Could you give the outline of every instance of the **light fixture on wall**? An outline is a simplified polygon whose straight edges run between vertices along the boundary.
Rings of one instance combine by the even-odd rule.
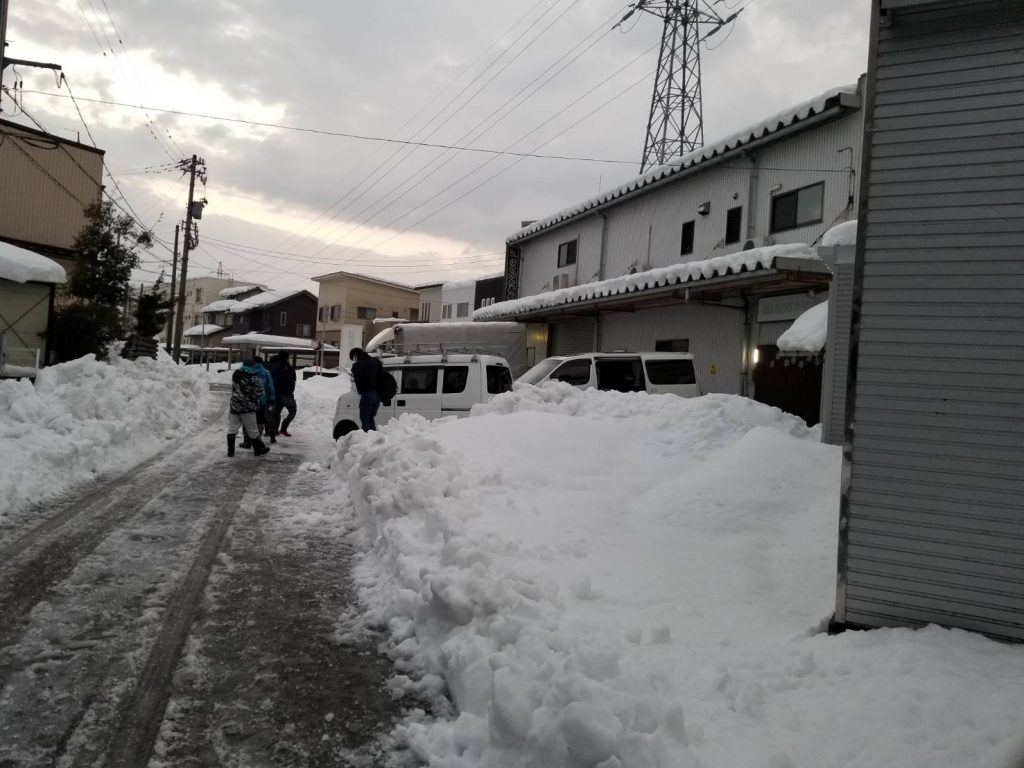
[[[755,366],[759,363],[759,348],[754,348],[752,352],[752,361]]]
[[[710,201],[706,201],[699,204],[697,208],[697,213],[703,216],[705,216],[709,214],[711,206]]]

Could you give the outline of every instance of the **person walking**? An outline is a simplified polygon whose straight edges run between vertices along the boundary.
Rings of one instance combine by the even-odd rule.
[[[274,432],[283,436],[290,437],[288,429],[298,412],[294,395],[296,383],[296,373],[294,367],[290,365],[287,352],[280,352],[271,362],[270,372],[272,376],[276,399],[274,411]],[[285,408],[289,411],[284,421],[280,421],[282,413]]]
[[[258,431],[256,415],[261,399],[264,395],[260,377],[255,367],[246,361],[232,375],[232,390],[229,406],[229,417],[227,437],[227,455],[232,458],[235,453],[235,444],[238,430],[242,427],[245,440],[243,446],[252,446],[255,456],[261,456],[270,450],[262,441]]]
[[[276,443],[276,433],[273,429],[273,410],[275,402],[275,393],[273,380],[270,371],[264,366],[262,358],[257,356],[254,360],[255,368],[262,384],[264,395],[261,401],[261,406],[257,413],[257,422],[261,437],[264,432],[269,436],[270,443]]]
[[[380,381],[384,371],[382,362],[377,358],[371,356],[361,348],[353,348],[350,353],[350,360],[354,361],[351,368],[351,372],[359,397],[359,415],[363,431],[376,431],[375,417],[381,404],[381,397],[379,391]]]

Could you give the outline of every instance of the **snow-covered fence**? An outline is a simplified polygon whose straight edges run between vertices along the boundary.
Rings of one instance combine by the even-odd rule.
[[[0,377],[15,377],[34,376],[40,367],[41,352],[38,348],[34,349],[8,346],[5,336],[0,336]]]

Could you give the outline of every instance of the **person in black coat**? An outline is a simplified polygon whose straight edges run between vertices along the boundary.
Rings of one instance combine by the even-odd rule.
[[[294,395],[296,383],[296,371],[290,364],[286,352],[280,352],[271,362],[270,371],[272,376],[276,398],[275,415],[275,432],[283,436],[290,437],[288,429],[298,412]],[[277,424],[285,407],[289,412],[277,430]]]
[[[381,399],[379,391],[380,381],[383,371],[383,364],[378,358],[374,358],[360,348],[353,348],[350,353],[350,358],[353,362],[351,373],[359,397],[359,412],[361,424],[363,431],[376,431],[375,417],[381,404]]]

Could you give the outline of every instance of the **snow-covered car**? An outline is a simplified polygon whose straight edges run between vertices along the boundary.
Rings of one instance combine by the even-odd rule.
[[[625,392],[647,392],[651,394],[672,394],[684,397],[695,397],[701,394],[695,370],[693,355],[688,353],[660,352],[642,352],[638,353],[593,353],[546,358],[517,379],[516,383],[537,385],[547,381],[560,381],[582,389],[592,388]]]
[[[405,413],[417,413],[429,419],[451,416],[467,416],[473,405],[486,402],[496,394],[512,390],[513,382],[510,367],[503,357],[484,354],[454,353],[407,355],[380,358],[385,369],[395,377],[398,386],[397,393],[389,405],[381,405],[376,418],[377,425],[381,425]],[[333,435],[336,439],[359,428],[359,395],[353,390],[338,398],[333,423]]]

